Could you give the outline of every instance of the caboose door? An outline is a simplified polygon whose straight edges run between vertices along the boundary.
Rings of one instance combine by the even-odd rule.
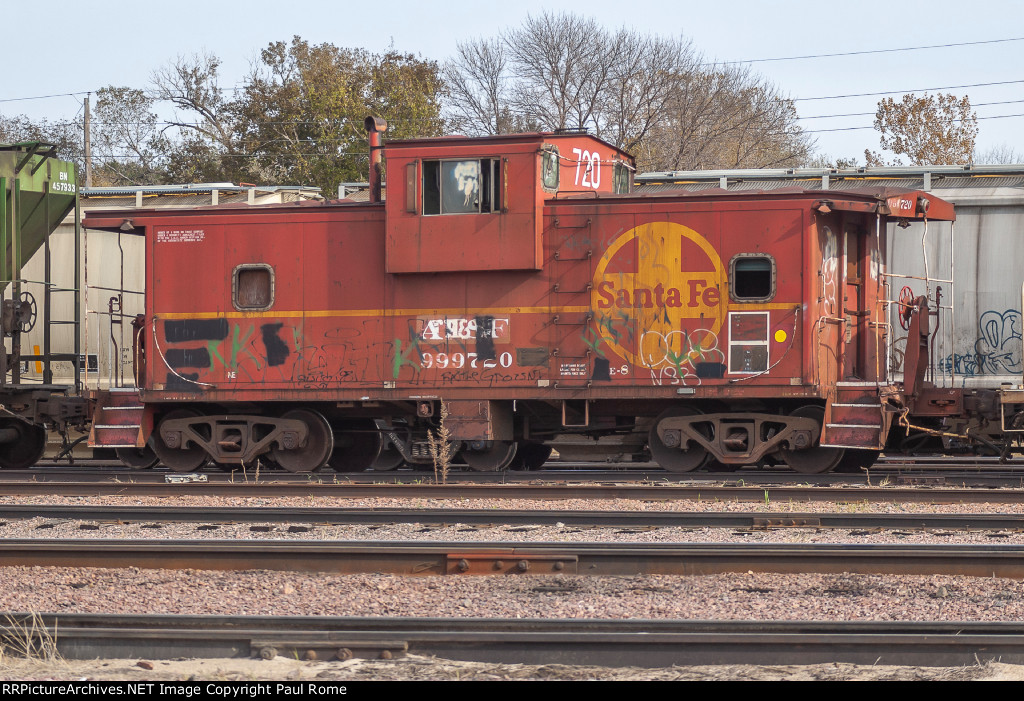
[[[843,228],[843,263],[845,271],[844,293],[842,306],[845,332],[843,347],[842,374],[843,379],[874,379],[869,377],[871,369],[865,367],[866,351],[865,345],[869,340],[871,333],[869,326],[871,313],[865,293],[865,275],[864,252],[867,247],[864,240],[864,229],[856,222],[846,221]]]

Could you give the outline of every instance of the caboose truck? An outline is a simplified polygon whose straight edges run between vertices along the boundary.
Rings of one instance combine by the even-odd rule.
[[[470,468],[538,467],[551,453],[546,443],[564,432],[597,436],[646,428],[652,456],[667,470],[685,473],[713,460],[730,467],[780,460],[799,472],[823,472],[841,463],[868,466],[884,446],[896,418],[910,408],[945,417],[962,394],[924,383],[927,350],[907,348],[906,391],[889,376],[885,236],[889,220],[953,220],[953,206],[921,192],[800,190],[630,193],[633,158],[600,139],[578,133],[537,133],[479,138],[451,137],[390,142],[383,147],[388,178],[386,200],[90,212],[85,227],[138,233],[146,238],[147,313],[137,323],[135,367],[139,392],[126,398],[100,397],[97,412],[120,403],[121,429],[98,414],[92,444],[118,447],[125,462],[142,467],[158,459],[175,471],[195,470],[209,461],[238,466],[263,457],[289,470],[392,468],[404,462],[430,462],[426,433],[438,426],[444,405],[445,426]],[[904,305],[924,348],[928,342],[926,301]],[[376,154],[385,123],[367,119]]]

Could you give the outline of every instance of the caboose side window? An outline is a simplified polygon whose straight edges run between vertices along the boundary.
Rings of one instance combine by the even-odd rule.
[[[557,146],[547,144],[543,147],[542,154],[542,188],[548,191],[557,191],[559,183],[559,154]]]
[[[416,189],[417,183],[417,163],[413,162],[406,165],[406,189],[405,212],[415,213],[417,210],[417,193]]]
[[[234,269],[232,286],[233,304],[238,311],[266,311],[273,305],[274,297],[274,276],[272,267],[266,264],[241,264]]]
[[[729,277],[731,298],[735,301],[742,302],[767,301],[774,297],[775,287],[776,268],[774,259],[770,255],[753,253],[742,253],[733,257],[730,263]]]
[[[500,211],[499,183],[500,179],[500,158],[475,160],[423,161],[423,215],[447,214],[465,214],[488,213]]]
[[[618,161],[614,164],[613,179],[613,192],[616,194],[628,194],[630,191],[630,174],[629,167],[624,163]]]

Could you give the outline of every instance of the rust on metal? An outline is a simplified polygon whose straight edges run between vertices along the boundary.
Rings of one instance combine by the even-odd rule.
[[[250,656],[270,660],[280,656],[292,659],[319,660],[377,659],[387,652],[393,657],[405,657],[408,652],[409,644],[406,640],[368,637],[364,639],[343,632],[334,634],[330,633],[309,633],[300,638],[295,636],[276,638],[272,637],[252,638],[249,644]]]
[[[761,529],[790,528],[799,528],[818,527],[822,526],[820,517],[803,516],[795,517],[768,517],[754,516],[752,520],[754,528]]]
[[[456,574],[561,574],[568,568],[582,575],[636,575],[655,574],[694,575],[736,572],[904,574],[923,575],[943,574],[1024,579],[1024,549],[1013,546],[918,546],[673,544],[609,544],[589,543],[553,544],[522,543],[507,544],[481,543],[478,548],[465,547],[453,552],[450,543],[354,543],[311,541],[76,541],[36,539],[0,541],[0,566],[32,566],[230,570],[269,570],[342,574],[377,572],[409,576]]]
[[[445,574],[485,575],[529,574],[578,574],[578,557],[570,554],[554,554],[514,550],[505,550],[496,552],[448,552]]]
[[[387,121],[370,116],[365,119],[365,127],[369,137],[370,157],[369,177],[370,187],[370,203],[380,202],[382,198],[383,154],[383,149],[381,141],[381,134],[387,130]]]

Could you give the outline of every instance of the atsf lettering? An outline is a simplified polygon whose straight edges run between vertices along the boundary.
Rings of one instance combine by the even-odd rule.
[[[478,327],[476,318],[438,318],[434,319],[417,319],[417,333],[421,341],[430,342],[438,342],[448,340],[472,340],[478,337]],[[509,334],[509,318],[494,318],[491,325],[490,336],[495,342],[507,341]]]

